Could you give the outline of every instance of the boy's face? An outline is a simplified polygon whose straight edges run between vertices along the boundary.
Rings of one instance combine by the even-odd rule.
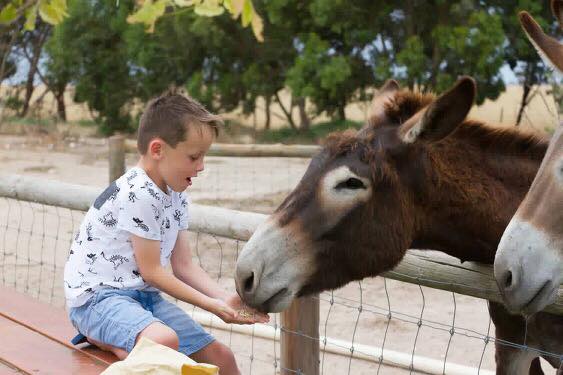
[[[158,168],[164,183],[177,192],[182,192],[192,184],[191,179],[197,176],[198,173],[204,170],[204,157],[210,147],[214,137],[213,132],[208,126],[203,126],[199,128],[193,127],[190,130],[186,140],[177,144],[174,148],[162,141],[162,152],[161,157],[158,163]]]

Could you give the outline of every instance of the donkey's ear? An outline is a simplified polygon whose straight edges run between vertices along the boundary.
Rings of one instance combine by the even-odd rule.
[[[375,124],[381,122],[385,119],[385,104],[390,101],[390,100],[400,88],[398,82],[392,79],[388,79],[384,84],[374,95],[372,100],[370,109],[369,114],[369,123]]]
[[[522,10],[519,14],[520,23],[528,38],[544,61],[560,71],[563,71],[563,45],[553,38],[545,34],[539,25],[528,12]],[[561,26],[561,19],[563,8],[563,1],[552,1],[552,10],[559,21]]]
[[[412,143],[418,141],[434,142],[442,139],[454,131],[457,127],[465,118],[472,106],[476,95],[476,85],[474,80],[470,77],[462,77],[458,81],[452,88],[443,94],[425,108],[420,111],[409,119],[399,127],[398,132],[400,139],[406,143]]]

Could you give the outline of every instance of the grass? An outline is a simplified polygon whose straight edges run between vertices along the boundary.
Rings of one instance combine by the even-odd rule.
[[[10,116],[3,119],[3,122],[15,124],[19,125],[32,126],[37,126],[44,127],[53,125],[55,122],[55,120],[50,118],[40,118],[24,117],[24,118],[16,116]]]
[[[361,122],[346,120],[336,120],[314,124],[306,131],[293,129],[288,126],[280,129],[259,132],[256,137],[256,143],[272,143],[295,144],[317,144],[322,139],[326,137],[330,132],[341,131],[351,128],[358,129],[362,126]]]

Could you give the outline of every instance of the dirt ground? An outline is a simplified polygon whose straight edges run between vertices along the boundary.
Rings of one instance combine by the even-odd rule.
[[[486,370],[494,370],[493,344],[487,341],[487,336],[494,336],[494,328],[489,321],[486,301],[377,277],[353,283],[337,291],[320,295],[321,316],[320,335],[347,341],[346,348],[351,354],[353,345],[364,344],[435,359]],[[0,198],[0,282],[58,306],[63,306],[62,273],[71,239],[81,220],[83,213]],[[282,158],[228,158],[208,157],[205,172],[195,180],[189,192],[194,202],[250,211],[269,213],[278,205],[287,193],[299,180],[307,165],[307,160]],[[77,139],[56,143],[44,138],[11,136],[0,136],[0,163],[3,173],[14,173],[103,188],[108,184],[107,146],[102,139]],[[279,374],[279,343],[211,328],[220,340],[230,344],[245,375]],[[237,255],[244,243],[194,232],[191,240],[195,258],[226,288],[235,291],[232,276]],[[324,374],[398,374],[417,373],[387,365],[379,367],[376,357],[371,361],[356,359],[349,355],[321,354],[321,366]],[[134,155],[129,155],[126,162],[130,168],[136,161]],[[273,315],[271,325],[279,324],[279,316]]]

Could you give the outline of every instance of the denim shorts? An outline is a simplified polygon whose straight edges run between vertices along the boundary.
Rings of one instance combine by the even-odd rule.
[[[121,348],[129,352],[133,349],[138,335],[141,331],[154,322],[160,322],[171,328],[177,333],[179,340],[179,351],[189,356],[205,347],[215,340],[213,336],[208,333],[183,310],[174,304],[163,299],[159,292],[151,292],[132,290],[108,289],[99,289],[84,305],[70,309],[69,316],[73,325],[80,333],[73,342],[80,342],[79,338],[84,336],[115,347]]]

